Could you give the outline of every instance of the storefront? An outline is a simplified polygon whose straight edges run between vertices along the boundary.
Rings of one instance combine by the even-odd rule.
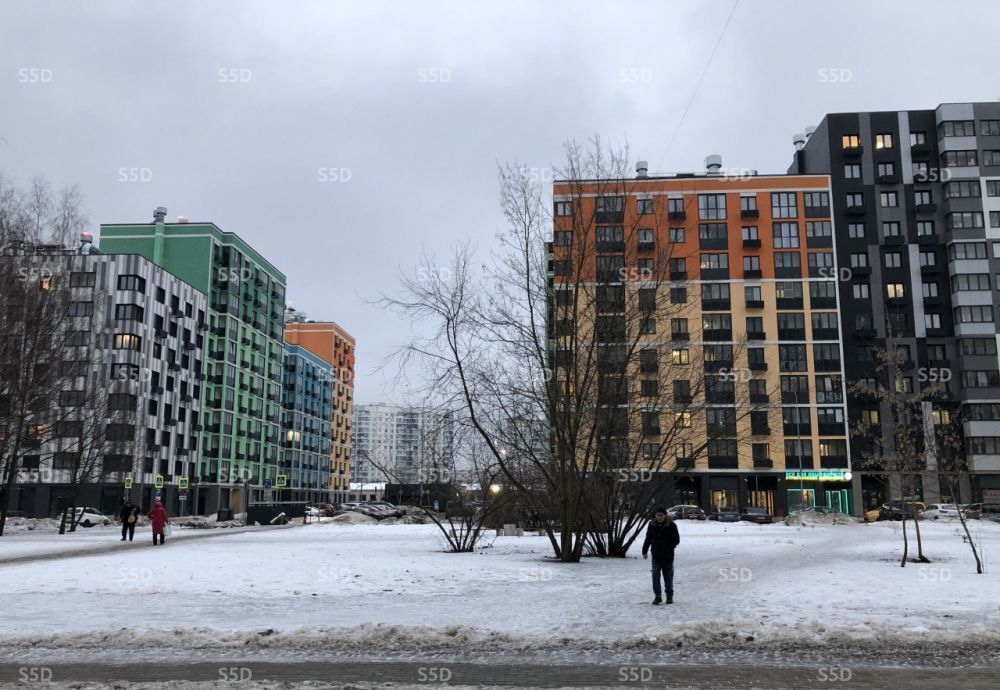
[[[853,475],[850,471],[836,470],[801,470],[786,472],[784,478],[787,500],[787,509],[789,513],[817,506],[827,507],[844,514],[853,514],[851,480]]]

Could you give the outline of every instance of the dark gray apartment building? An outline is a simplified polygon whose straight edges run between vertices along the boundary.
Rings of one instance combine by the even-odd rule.
[[[907,386],[918,387],[927,380],[946,379],[947,398],[939,409],[926,402],[925,424],[938,423],[938,416],[960,409],[969,471],[959,476],[960,496],[950,497],[933,457],[924,471],[906,479],[904,492],[928,503],[949,498],[963,502],[1000,501],[1000,366],[997,354],[997,306],[1000,302],[1000,103],[950,103],[926,110],[827,114],[818,126],[795,138],[797,150],[789,173],[830,175],[837,264],[842,267],[839,284],[845,372],[849,382],[873,375],[872,350],[884,346],[888,336],[906,357]],[[855,504],[867,508],[884,500],[883,485],[872,472],[854,469]],[[852,423],[873,422],[871,401],[849,394],[848,411]]]
[[[68,287],[67,335],[61,361],[51,363],[69,374],[60,378],[65,388],[52,403],[58,416],[60,405],[69,408],[53,431],[40,443],[36,453],[26,456],[10,507],[38,517],[52,516],[66,504],[76,454],[81,450],[80,436],[97,435],[103,439],[97,451],[99,469],[94,480],[83,483],[75,505],[96,508],[108,514],[115,514],[126,496],[148,509],[156,498],[162,498],[170,515],[191,514],[187,493],[195,488],[207,306],[205,294],[141,256],[133,254],[101,254],[84,241],[80,250],[32,247],[26,259],[35,270],[32,274],[48,276]]]

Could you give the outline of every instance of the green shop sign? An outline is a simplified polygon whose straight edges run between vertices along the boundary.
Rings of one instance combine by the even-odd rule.
[[[785,479],[789,481],[850,481],[852,474],[847,471],[790,471],[785,473]]]

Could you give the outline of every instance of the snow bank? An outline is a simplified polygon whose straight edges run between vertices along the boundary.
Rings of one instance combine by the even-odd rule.
[[[361,514],[361,513],[350,511],[340,515],[329,519],[329,523],[340,524],[346,524],[350,525],[361,524],[374,524],[378,522],[375,518]]]
[[[853,525],[861,522],[858,518],[838,513],[814,513],[810,512],[786,516],[783,521],[786,526],[834,525]]]

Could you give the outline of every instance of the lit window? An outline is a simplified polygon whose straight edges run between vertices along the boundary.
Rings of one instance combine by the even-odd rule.
[[[876,134],[875,145],[876,149],[890,149],[893,145],[893,135],[889,133]]]

